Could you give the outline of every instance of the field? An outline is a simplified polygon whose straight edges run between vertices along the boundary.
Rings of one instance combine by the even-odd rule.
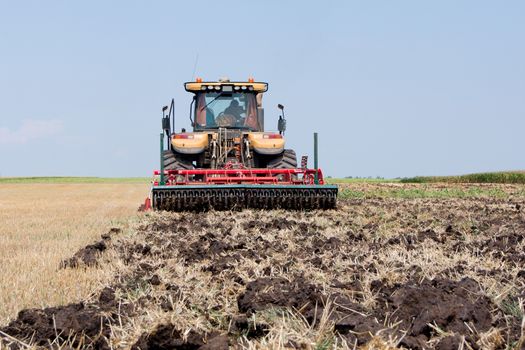
[[[330,349],[334,348],[391,349],[523,349],[525,345],[524,301],[525,297],[525,186],[520,184],[453,184],[348,181],[341,185],[338,210],[301,212],[243,210],[236,212],[179,213],[134,213],[147,189],[143,183],[122,185],[128,190],[123,195],[114,184],[90,185],[76,194],[65,191],[50,205],[45,203],[53,193],[47,186],[61,188],[61,184],[0,184],[2,234],[0,245],[9,255],[3,256],[1,304],[9,307],[0,330],[4,345],[23,348],[26,344],[119,349],[225,349],[229,347],[252,349]],[[33,210],[35,220],[25,217],[19,212]],[[71,199],[76,203],[73,209],[62,210]],[[110,192],[111,204],[101,196]]]
[[[89,184],[100,183],[108,184],[109,183],[120,184],[124,183],[129,184],[144,184],[148,183],[152,179],[148,178],[111,178],[89,177],[0,177],[0,184],[65,184],[69,183],[74,184],[85,183]]]
[[[430,176],[424,177],[422,176],[410,178],[405,178],[400,180],[401,182],[410,183],[500,183],[521,184],[525,184],[525,171],[515,171],[511,172],[499,172],[479,173],[456,176]]]
[[[124,184],[114,184],[99,178],[96,184],[87,180],[51,178],[43,179],[12,179],[0,178],[0,267],[0,324],[4,324],[22,308],[61,304],[85,298],[110,277],[103,274],[103,270],[93,269],[79,271],[71,270],[57,270],[58,263],[76,250],[99,237],[101,232],[115,226],[128,226],[128,218],[135,215],[138,205],[147,194],[148,186],[147,182],[130,179]]]

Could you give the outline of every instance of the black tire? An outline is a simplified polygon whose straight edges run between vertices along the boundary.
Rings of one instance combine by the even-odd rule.
[[[267,164],[268,168],[279,169],[286,169],[297,168],[297,159],[295,151],[290,149],[285,149],[283,153],[269,160]]]
[[[165,150],[163,153],[164,170],[189,170],[194,169],[193,163],[189,160],[184,158],[182,155],[176,154],[170,150]]]

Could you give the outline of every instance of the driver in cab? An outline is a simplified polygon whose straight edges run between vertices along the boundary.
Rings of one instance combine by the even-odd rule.
[[[241,116],[242,113],[244,113],[244,109],[239,105],[239,101],[235,99],[233,99],[230,103],[230,105],[224,110],[224,114],[233,116],[235,119],[235,125],[239,126],[242,125],[243,120]]]

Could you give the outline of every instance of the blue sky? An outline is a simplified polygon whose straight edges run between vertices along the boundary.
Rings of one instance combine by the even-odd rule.
[[[267,127],[277,128],[277,103],[285,104],[288,121],[287,143],[300,154],[311,154],[313,131],[320,133],[320,162],[326,174],[334,176],[383,176],[440,175],[525,168],[523,153],[525,146],[525,1],[331,1],[317,2],[293,1],[207,1],[191,2],[159,1],[0,1],[0,176],[72,175],[81,176],[149,176],[158,165],[158,141],[161,107],[175,97],[178,128],[188,125],[190,95],[183,90],[183,83],[191,79],[197,54],[196,75],[208,80],[226,76],[238,81],[252,76],[271,85],[264,99]]]

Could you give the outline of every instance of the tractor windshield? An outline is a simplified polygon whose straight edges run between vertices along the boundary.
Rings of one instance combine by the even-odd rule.
[[[260,130],[258,122],[256,98],[254,93],[232,93],[210,92],[202,92],[197,94],[195,129],[205,129],[223,127],[245,129],[256,131]]]

